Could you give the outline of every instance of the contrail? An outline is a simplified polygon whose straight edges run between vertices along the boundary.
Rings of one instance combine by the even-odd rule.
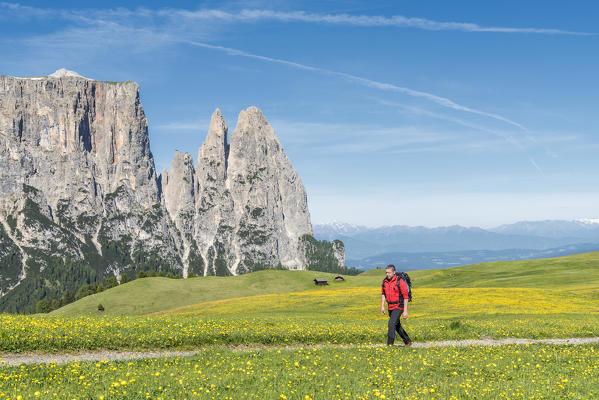
[[[406,109],[411,112],[415,112],[436,118],[448,121],[497,136],[503,139],[512,145],[518,150],[526,155],[532,166],[545,177],[545,174],[533,157],[526,150],[525,146],[524,146],[510,134],[505,133],[457,118],[431,112],[430,111],[412,107],[379,99],[374,99],[384,105]],[[535,139],[526,133],[522,133],[524,137],[533,143],[538,143]],[[549,150],[545,148],[547,153]]]
[[[392,91],[406,94],[410,96],[423,98],[445,107],[478,115],[484,116],[510,124],[524,131],[528,131],[524,126],[516,122],[496,114],[485,112],[458,104],[449,99],[429,93],[414,90],[409,88],[398,86],[393,84],[376,81],[350,74],[302,64],[286,60],[259,55],[236,49],[194,41],[184,41],[184,43],[200,47],[221,51],[231,55],[252,58],[280,64],[307,71],[310,71],[340,77],[367,87],[388,91]]]
[[[432,112],[427,110],[389,101],[376,98],[373,99],[384,106],[396,107],[407,110],[411,112],[428,116],[434,118],[452,122],[463,126],[491,134],[500,137],[521,150],[524,148],[511,134],[502,132],[474,123],[458,118]],[[524,136],[530,140],[534,140],[525,133]]]
[[[533,158],[529,156],[529,159],[532,165],[544,176],[546,176],[545,175],[542,169],[541,169]]]

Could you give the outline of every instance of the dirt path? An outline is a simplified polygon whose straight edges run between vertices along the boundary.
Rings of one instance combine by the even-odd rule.
[[[146,351],[121,351],[107,350],[57,354],[39,353],[0,353],[0,367],[13,366],[23,364],[48,363],[64,364],[71,362],[128,360],[158,358],[191,356],[200,353],[204,349],[197,349],[188,351],[174,350]],[[586,338],[546,339],[522,339],[512,338],[496,340],[492,339],[448,341],[414,342],[412,347],[417,348],[440,347],[492,346],[538,344],[573,345],[582,344],[599,343],[599,337]],[[345,345],[321,344],[309,345],[300,345],[280,347],[274,346],[257,346],[253,347],[245,346],[229,347],[235,351],[282,350],[292,351],[302,348],[348,348],[371,347],[381,347],[383,344]]]

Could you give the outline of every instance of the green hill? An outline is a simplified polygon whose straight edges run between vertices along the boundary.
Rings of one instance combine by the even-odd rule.
[[[506,287],[572,289],[599,288],[599,252],[593,252],[554,258],[527,260],[494,262],[437,270],[429,270],[417,271],[414,275],[419,287]]]
[[[565,289],[580,288],[599,288],[599,252],[591,252],[554,258],[526,260],[490,262],[442,269],[432,269],[413,271],[408,272],[414,283],[415,287],[443,288],[460,287],[509,287],[532,288],[554,288],[558,286]],[[385,271],[377,268],[358,275],[366,282],[380,281]]]
[[[317,277],[327,277],[331,286],[320,288],[322,290],[333,287],[378,287],[384,275],[384,270],[371,270],[356,276],[345,276],[346,281],[341,283],[333,282],[333,274],[310,271],[293,271],[267,270],[231,277],[204,277],[187,279],[148,278],[138,279],[95,295],[89,296],[53,312],[54,315],[98,315],[97,306],[101,303],[105,309],[105,314],[143,315],[211,301],[265,294],[276,294],[302,291],[315,288],[313,279]],[[504,287],[577,289],[595,295],[599,286],[599,252],[593,252],[556,258],[519,261],[495,262],[435,270],[410,271],[415,290],[419,288],[441,288]]]
[[[173,279],[157,277],[138,279],[94,295],[88,296],[50,313],[54,315],[76,315],[97,314],[98,303],[105,307],[105,314],[112,314],[141,315],[209,301],[263,294],[270,294],[294,292],[306,290],[314,287],[314,278],[319,277],[328,278],[332,286],[334,274],[311,271],[295,271],[267,270],[230,277],[217,277],[211,276],[186,279]],[[346,280],[354,280],[358,278],[349,276]]]

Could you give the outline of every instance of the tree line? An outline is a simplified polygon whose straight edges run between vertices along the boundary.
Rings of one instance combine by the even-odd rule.
[[[35,313],[48,313],[73,302],[94,294],[100,293],[106,290],[131,281],[127,274],[123,273],[119,282],[116,277],[112,276],[105,278],[104,283],[98,282],[81,285],[75,293],[67,289],[59,298],[45,298],[37,302],[35,309]],[[183,277],[170,271],[166,274],[162,271],[148,270],[150,271],[138,271],[136,277],[138,279],[149,277],[164,277],[172,279],[179,279]],[[102,307],[102,311],[105,309]],[[188,277],[193,277],[193,275]]]

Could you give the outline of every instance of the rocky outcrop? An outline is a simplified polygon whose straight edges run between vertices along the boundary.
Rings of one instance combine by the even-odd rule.
[[[227,126],[219,110],[215,110],[195,167],[191,155],[176,152],[170,171],[157,175],[150,149],[147,122],[142,107],[137,84],[130,82],[101,82],[82,77],[72,71],[60,70],[50,76],[37,78],[0,77],[0,253],[0,310],[7,293],[25,298],[43,286],[46,293],[67,288],[62,282],[65,274],[79,282],[100,280],[107,275],[134,274],[138,271],[150,269],[197,275],[230,275],[278,265],[294,269],[306,268],[309,264],[301,237],[312,234],[305,189],[270,125],[255,106],[241,112],[229,145]]]
[[[342,241],[338,240],[333,240],[332,245],[334,256],[337,261],[338,265],[343,266],[345,266],[346,261],[345,254],[344,244]]]
[[[195,207],[194,223],[195,235],[197,242],[195,273],[206,275],[226,275],[231,273],[232,253],[229,249],[233,245],[228,235],[235,227],[230,222],[234,207],[230,193],[225,183],[227,178],[227,162],[229,151],[229,146],[227,140],[228,129],[221,112],[217,109],[212,116],[206,139],[198,151],[198,158],[196,170],[196,177],[198,184],[198,195]]]
[[[78,264],[82,272],[78,280],[89,280],[107,274],[116,274],[150,265],[156,268],[174,269],[181,263],[178,248],[178,234],[161,206],[160,192],[149,143],[146,120],[140,100],[138,85],[132,82],[115,83],[95,81],[61,72],[55,77],[28,79],[0,75],[0,215],[4,239],[23,261],[0,265],[0,292],[5,293],[20,289],[24,298],[33,289],[27,285],[17,285],[22,279],[28,280],[34,288],[60,274],[66,264]]]
[[[236,274],[267,266],[280,265],[293,269],[301,269],[306,267],[305,253],[298,239],[305,234],[312,235],[312,231],[304,186],[283,150],[272,128],[257,108],[251,107],[239,114],[238,123],[231,137],[230,145],[227,141],[227,126],[219,110],[214,111],[206,139],[199,152],[197,165],[194,174],[190,155],[176,154],[170,172],[163,174],[163,190],[168,213],[182,233],[186,249],[183,259],[186,271],[206,275]]]
[[[243,261],[246,268],[252,267],[249,261],[265,262],[270,265],[280,263],[290,268],[299,269],[304,267],[306,262],[305,255],[299,250],[299,238],[306,234],[313,235],[308,208],[306,191],[300,179],[283,150],[272,128],[258,109],[251,107],[240,113],[237,126],[231,137],[231,141],[226,184],[229,189],[235,205],[235,218],[238,236],[246,252],[238,252],[246,258],[235,263],[232,267],[237,268]]]

